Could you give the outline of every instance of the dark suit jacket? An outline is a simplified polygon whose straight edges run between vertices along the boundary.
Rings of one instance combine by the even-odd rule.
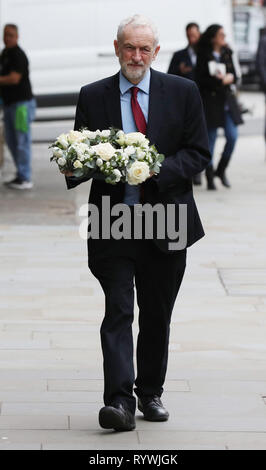
[[[187,246],[191,245],[204,236],[204,232],[193,196],[192,177],[205,169],[211,158],[209,151],[206,126],[203,108],[199,92],[195,83],[189,80],[157,71],[151,68],[151,77],[149,103],[149,111],[146,136],[157,148],[166,157],[162,164],[160,174],[150,178],[143,183],[145,201],[153,205],[157,203],[168,204],[175,204],[176,216],[176,229],[178,230],[179,204],[187,204],[188,219],[187,224]],[[82,87],[80,91],[76,112],[75,125],[75,131],[87,126],[90,130],[106,129],[110,126],[122,129],[120,102],[119,73]],[[103,181],[93,178],[89,199],[89,203],[95,204],[101,210],[102,195],[109,195],[111,207],[115,204],[123,202],[125,184],[120,182],[115,185],[108,184]],[[104,253],[110,244],[108,240],[96,240],[88,238],[88,248],[91,255]],[[68,190],[87,180],[88,178],[65,177]],[[175,241],[167,238],[153,240],[164,252],[169,252],[168,241]],[[120,241],[116,241],[118,247]]]
[[[188,45],[187,47],[174,53],[169,66],[168,73],[184,77],[189,79],[194,80],[194,69],[188,50]],[[183,62],[187,66],[192,67],[192,71],[187,73],[188,74],[182,74],[180,70],[180,64]]]

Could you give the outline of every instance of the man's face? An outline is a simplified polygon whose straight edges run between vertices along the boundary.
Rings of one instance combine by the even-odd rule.
[[[200,36],[200,32],[198,28],[194,26],[190,28],[189,28],[187,32],[187,38],[190,46],[195,46],[199,40]]]
[[[120,63],[122,72],[129,81],[135,84],[139,83],[141,81],[152,62],[156,57],[160,48],[159,44],[155,49],[154,46],[154,36],[150,27],[146,26],[137,26],[127,25],[124,29],[124,33],[119,42],[115,39],[114,43],[115,51]]]
[[[11,48],[16,46],[18,41],[18,35],[16,29],[12,27],[5,27],[4,29],[4,33],[3,37],[4,43],[7,48]]]

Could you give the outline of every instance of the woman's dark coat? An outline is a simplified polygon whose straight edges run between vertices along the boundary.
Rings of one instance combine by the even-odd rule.
[[[207,62],[215,60],[212,51],[208,51],[201,49],[199,49],[197,57],[197,63],[195,69],[195,79],[199,88],[203,102],[208,127],[224,127],[224,107],[227,102],[233,120],[236,125],[243,123],[239,107],[234,94],[231,90],[230,85],[223,85],[222,80],[210,75]],[[236,82],[237,78],[232,58],[232,52],[230,48],[224,47],[221,52],[221,57],[220,62],[226,64],[226,73],[232,73],[234,76],[234,83]]]

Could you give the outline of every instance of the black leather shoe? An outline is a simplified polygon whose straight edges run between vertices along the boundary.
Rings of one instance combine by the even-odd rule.
[[[168,420],[169,415],[168,411],[164,408],[162,403],[160,397],[156,395],[152,395],[154,396],[144,396],[138,397],[138,408],[144,415],[144,419],[148,420],[149,421],[164,421]]]
[[[222,184],[226,187],[230,188],[231,186],[228,180],[224,171],[221,173],[220,173],[217,171],[215,171],[214,174],[214,176],[219,177],[221,180]]]
[[[106,429],[110,429],[113,428],[117,431],[128,431],[132,430],[136,427],[135,420],[135,416],[125,407],[120,403],[109,406],[105,406],[99,410],[99,422],[100,426]]]
[[[210,190],[215,190],[217,189],[213,181],[208,181],[207,184],[207,189]]]

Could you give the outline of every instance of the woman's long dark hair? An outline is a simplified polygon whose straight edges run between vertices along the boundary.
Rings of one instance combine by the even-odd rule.
[[[200,52],[212,52],[213,48],[212,40],[216,35],[219,30],[219,29],[223,28],[223,26],[219,24],[212,24],[203,32],[197,45],[197,50]]]

